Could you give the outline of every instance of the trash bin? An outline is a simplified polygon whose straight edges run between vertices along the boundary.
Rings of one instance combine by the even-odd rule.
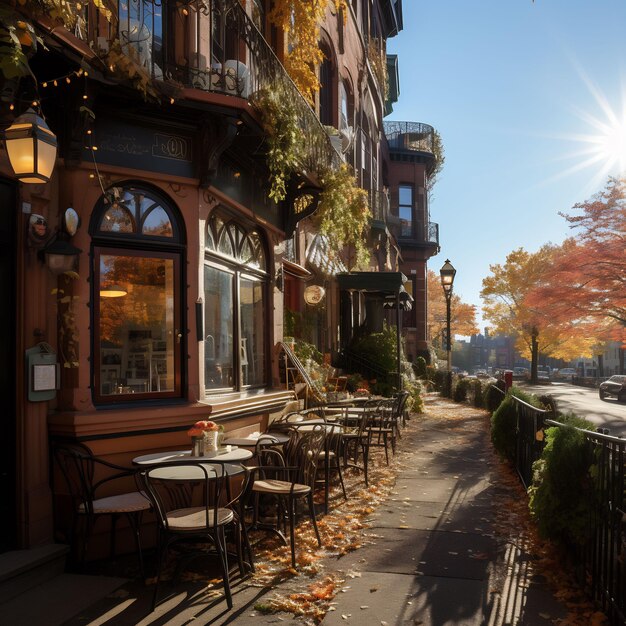
[[[511,370],[505,370],[504,373],[505,388],[507,391],[512,387],[513,383],[513,371]]]

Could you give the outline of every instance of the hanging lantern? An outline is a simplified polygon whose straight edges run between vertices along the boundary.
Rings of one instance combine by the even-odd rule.
[[[50,179],[55,164],[57,147],[57,139],[45,122],[33,109],[29,108],[26,112],[15,119],[13,123],[4,133],[5,142],[9,160],[16,177],[24,183],[47,183]]]

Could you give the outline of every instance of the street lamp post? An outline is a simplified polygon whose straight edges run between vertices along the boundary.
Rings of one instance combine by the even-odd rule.
[[[451,336],[451,300],[456,269],[452,265],[447,258],[440,271],[441,282],[446,300],[446,339],[447,361],[447,392],[451,396],[452,388],[451,352],[452,347]]]

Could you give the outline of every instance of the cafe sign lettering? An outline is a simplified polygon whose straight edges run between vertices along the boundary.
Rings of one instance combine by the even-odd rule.
[[[304,291],[304,300],[307,305],[315,306],[321,302],[325,295],[325,290],[322,286],[316,285],[309,285]]]

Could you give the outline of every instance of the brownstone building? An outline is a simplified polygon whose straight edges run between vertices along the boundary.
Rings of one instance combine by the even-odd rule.
[[[2,423],[2,550],[33,548],[64,538],[63,528],[55,528],[49,449],[54,440],[68,439],[86,444],[98,455],[125,465],[140,453],[188,446],[187,428],[198,419],[216,419],[231,432],[244,433],[263,428],[271,415],[284,409],[294,396],[280,384],[276,345],[283,337],[283,307],[302,312],[304,288],[314,284],[327,287],[324,307],[314,311],[313,336],[322,351],[333,353],[340,348],[340,295],[333,276],[348,269],[341,259],[330,260],[311,220],[315,205],[301,212],[297,200],[305,193],[320,193],[315,168],[352,165],[359,185],[368,191],[373,214],[370,271],[405,272],[417,304],[407,330],[416,356],[425,342],[423,289],[426,258],[437,249],[429,224],[424,191],[433,156],[427,143],[414,146],[412,130],[395,134],[387,147],[383,118],[397,92],[396,60],[386,61],[385,41],[402,29],[401,0],[351,0],[341,12],[330,1],[319,34],[325,61],[317,69],[321,86],[312,108],[287,75],[282,63],[289,48],[285,35],[270,23],[270,0],[196,0],[68,3],[74,18],[50,14],[37,3],[7,4],[0,26],[20,34],[19,53],[29,72],[10,72],[3,64],[0,119],[6,129],[32,106],[56,137],[58,148],[49,183],[20,182],[3,150],[0,163],[0,186],[2,201],[0,274],[5,294],[0,335],[5,418]],[[289,180],[286,197],[277,203],[270,196],[266,127],[258,103],[258,94],[280,92],[296,113],[308,164]],[[390,77],[389,97],[385,98],[385,73]]]

